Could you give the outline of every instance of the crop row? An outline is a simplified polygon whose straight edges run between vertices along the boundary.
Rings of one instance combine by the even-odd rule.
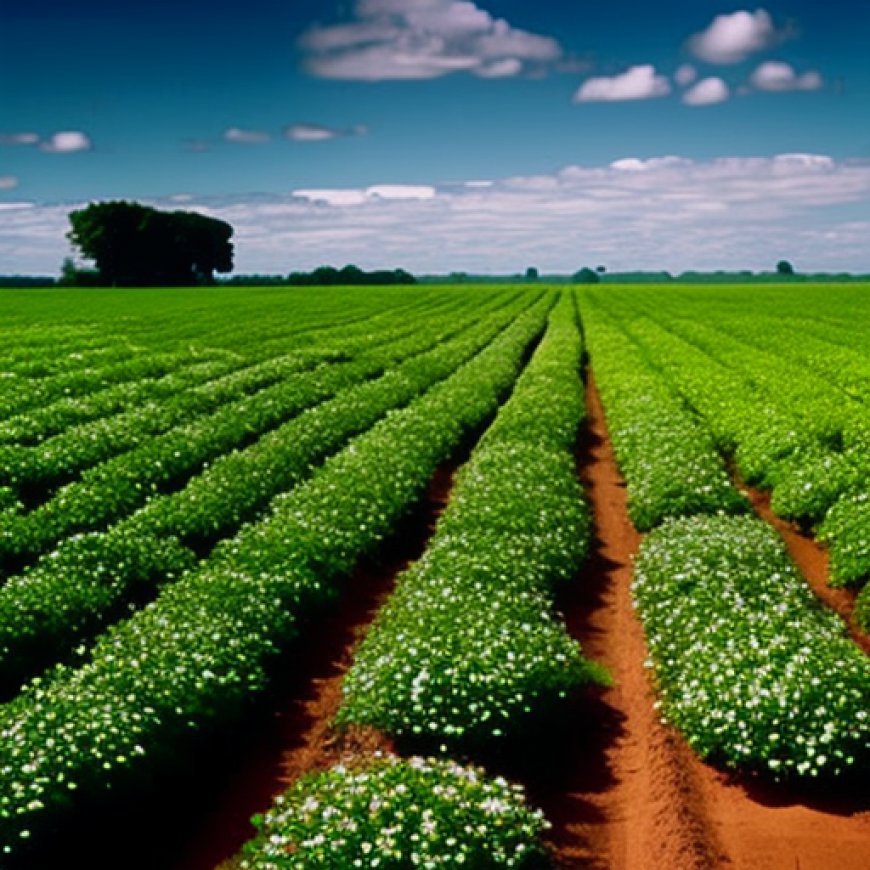
[[[171,763],[192,732],[232,722],[251,697],[267,684],[269,664],[299,634],[301,617],[335,593],[339,580],[391,530],[423,489],[433,471],[464,434],[493,412],[499,399],[515,380],[526,349],[542,328],[549,303],[542,302],[520,317],[481,353],[404,410],[394,412],[325,463],[313,477],[273,503],[269,516],[219,545],[208,564],[165,588],[155,602],[103,634],[79,668],[60,667],[32,684],[0,712],[0,839],[7,854],[43,834],[50,819],[67,812],[73,791],[79,800],[103,793],[119,780],[128,781],[153,767]]]
[[[769,390],[759,391],[757,370],[738,370],[710,355],[715,346],[710,329],[704,349],[647,318],[632,320],[627,329],[676,392],[699,414],[721,452],[733,457],[745,480],[772,489],[772,508],[782,517],[818,527],[818,535],[831,549],[831,581],[833,585],[862,585],[870,576],[870,529],[862,506],[868,497],[867,482],[870,477],[870,418],[859,402],[837,423],[826,416],[826,401],[838,402],[836,389],[823,390],[821,384],[801,370],[792,371],[789,381],[802,384],[800,413],[795,413],[794,389],[777,396]],[[806,427],[807,417],[830,421],[817,427],[828,433],[828,443]],[[719,357],[725,358],[730,339],[721,335],[715,343]],[[769,360],[756,359],[758,369],[770,368]],[[816,397],[817,392],[826,394],[826,399]]]
[[[567,293],[551,316],[549,331],[517,384],[514,393],[458,475],[449,504],[423,557],[399,579],[397,588],[372,625],[343,684],[344,698],[338,722],[371,725],[396,736],[423,736],[439,744],[482,743],[515,731],[531,716],[597,676],[552,609],[553,588],[574,576],[588,552],[590,524],[571,455],[584,406],[579,374],[580,346],[572,299]]]
[[[745,509],[745,502],[731,486],[725,466],[710,437],[656,374],[639,349],[600,311],[588,304],[582,307],[595,378],[606,412],[610,434],[621,471],[629,484],[629,512],[636,527],[642,531],[651,529],[669,517],[719,511],[734,512]]]
[[[635,565],[634,592],[644,626],[665,714],[685,735],[698,754],[737,769],[764,772],[778,779],[840,776],[853,772],[859,779],[870,774],[870,661],[845,634],[841,620],[817,601],[789,559],[775,531],[753,517],[699,517],[669,522],[646,537]]]
[[[789,560],[776,534],[757,518],[715,514],[693,517],[694,510],[673,510],[644,540],[636,561],[634,591],[647,639],[664,715],[678,726],[701,755],[721,764],[779,779],[842,775],[870,768],[870,722],[867,718],[870,684],[868,661],[848,637],[843,622],[819,604]],[[632,407],[640,430],[644,425],[630,388],[641,365],[651,383],[643,389],[651,396],[668,389],[668,382],[698,387],[693,395],[706,410],[721,400],[730,373],[699,360],[694,352],[685,352],[683,368],[674,364],[679,352],[644,320],[634,320],[629,328],[633,334],[651,338],[645,345],[649,358],[636,349],[632,368],[615,374],[623,391],[602,392],[609,425],[624,418],[630,427]],[[631,498],[636,479],[631,462],[622,465],[616,432],[613,437]],[[600,329],[600,309],[587,305],[587,331],[594,336]],[[694,412],[683,406],[682,414],[690,420]],[[593,345],[593,366],[601,364]],[[705,379],[709,397],[698,388]],[[631,340],[622,332],[618,337],[629,344]],[[720,429],[719,444],[727,436]]]
[[[258,368],[205,386],[155,410],[149,409],[120,416],[136,418],[133,425],[109,427],[104,440],[81,441],[73,430],[46,443],[43,449],[56,440],[64,439],[70,453],[51,454],[64,466],[71,452],[76,463],[93,460],[97,452],[117,449],[121,434],[127,436],[133,448],[83,472],[79,479],[60,488],[53,497],[28,513],[9,516],[0,536],[0,558],[30,560],[69,534],[97,529],[122,517],[156,495],[178,485],[209,462],[235,448],[242,447],[312,405],[329,398],[342,389],[379,374],[390,361],[431,346],[439,336],[423,331],[372,350],[351,362],[319,365],[313,370],[292,375],[252,395],[245,394],[252,378],[263,376]],[[157,426],[167,430],[157,437],[149,437]],[[192,408],[212,411],[197,417]],[[234,393],[243,397],[228,402]]]
[[[493,339],[511,315],[507,312],[490,317],[450,341],[436,333],[422,333],[391,352],[408,357],[381,377],[340,390],[335,397],[300,414],[245,449],[224,454],[177,492],[151,499],[143,507],[107,531],[72,537],[0,589],[0,684],[11,685],[57,659],[97,631],[130,604],[151,597],[156,586],[172,581],[195,561],[195,555],[205,547],[227,536],[265,509],[271,499],[311,474],[321,461],[393,409],[400,407],[451,373]]]
[[[516,731],[578,686],[604,676],[584,659],[552,608],[552,588],[573,576],[589,549],[589,520],[571,458],[584,405],[579,375],[580,343],[572,297],[566,294],[550,315],[547,333],[496,419],[457,476],[449,503],[422,558],[400,576],[395,591],[376,617],[345,676],[338,726],[372,725],[389,734],[441,749],[479,747]],[[522,789],[451,761],[389,756],[359,761],[301,779],[282,795],[258,824],[262,832],[246,846],[242,867],[263,869],[354,866],[364,854],[365,866],[486,867],[544,867],[540,836],[546,825],[541,814],[526,807]]]

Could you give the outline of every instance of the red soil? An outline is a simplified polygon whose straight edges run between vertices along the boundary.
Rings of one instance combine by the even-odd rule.
[[[450,493],[455,465],[446,462],[434,475],[423,500],[378,557],[361,565],[345,585],[335,608],[313,628],[299,656],[293,659],[294,670],[275,693],[275,709],[255,734],[247,734],[242,764],[223,784],[206,818],[192,835],[181,859],[173,864],[174,870],[210,870],[233,857],[255,832],[249,818],[268,809],[274,798],[303,775],[325,769],[339,762],[350,763],[376,751],[392,751],[392,744],[385,736],[372,729],[350,729],[339,734],[331,726],[340,705],[342,680],[352,661],[352,652],[390,592],[399,573],[420,556]]]
[[[868,870],[870,866],[870,796],[845,795],[822,801],[736,781],[699,761],[675,731],[661,723],[653,707],[654,694],[644,662],[647,655],[642,629],[634,613],[630,598],[631,560],[641,541],[628,518],[624,485],[618,473],[594,381],[590,378],[588,397],[589,422],[578,453],[581,474],[592,508],[595,526],[594,552],[573,590],[560,602],[572,633],[581,641],[586,654],[609,667],[616,685],[572,709],[560,727],[559,744],[548,772],[529,778],[530,792],[554,823],[552,840],[560,867],[608,870],[695,870],[725,867],[741,870]]]

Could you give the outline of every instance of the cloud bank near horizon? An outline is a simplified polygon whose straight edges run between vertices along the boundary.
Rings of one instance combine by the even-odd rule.
[[[699,162],[678,156],[623,158],[603,167],[570,165],[555,173],[437,185],[376,184],[364,188],[302,189],[286,194],[225,198],[185,197],[184,207],[228,220],[236,228],[236,273],[284,273],[294,269],[352,262],[363,268],[402,266],[418,273],[469,271],[509,274],[533,264],[543,271],[572,272],[583,265],[603,263],[612,270],[655,269],[769,269],[782,257],[809,271],[870,271],[866,244],[870,222],[861,216],[870,204],[870,162],[836,160],[821,154],[783,154],[772,157],[726,157]],[[0,273],[56,274],[68,251],[64,238],[72,205],[17,202],[0,209]],[[177,208],[177,197],[153,203]],[[840,208],[839,218],[825,212],[832,205]]]

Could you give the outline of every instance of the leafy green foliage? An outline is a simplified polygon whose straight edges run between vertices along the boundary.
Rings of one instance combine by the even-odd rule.
[[[848,638],[842,621],[814,598],[804,579],[790,562],[776,533],[758,519],[747,517],[697,517],[669,522],[646,537],[636,562],[633,588],[645,630],[665,716],[679,728],[699,755],[740,770],[758,771],[776,779],[827,778],[850,772],[862,777],[870,773],[870,661]]]
[[[247,845],[241,867],[247,870],[308,870],[314,868],[339,870],[359,866],[404,870],[409,867],[450,868],[463,866],[477,870],[544,867],[545,855],[538,838],[548,826],[540,812],[527,807],[522,790],[500,778],[490,778],[481,770],[447,761],[415,757],[405,760],[385,755],[356,768],[337,767],[302,779],[280,796],[264,818],[255,819],[261,834]]]
[[[588,551],[589,521],[570,453],[584,408],[579,380],[580,345],[570,297],[566,297],[551,316],[550,328],[508,401],[457,479],[452,497],[423,558],[403,576],[357,651],[353,665],[343,682],[344,699],[338,722],[372,724],[393,734],[423,736],[443,743],[487,741],[517,730],[531,717],[585,683],[607,678],[585,659],[552,609],[552,587],[573,577]]]

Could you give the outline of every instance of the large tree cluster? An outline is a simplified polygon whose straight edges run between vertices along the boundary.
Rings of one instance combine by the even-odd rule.
[[[214,272],[227,273],[233,269],[232,227],[226,222],[194,212],[178,211],[167,212],[137,203],[125,201],[109,201],[91,204],[70,214],[71,229],[67,236],[83,257],[94,261],[102,284],[113,286],[183,286],[213,283]]]

